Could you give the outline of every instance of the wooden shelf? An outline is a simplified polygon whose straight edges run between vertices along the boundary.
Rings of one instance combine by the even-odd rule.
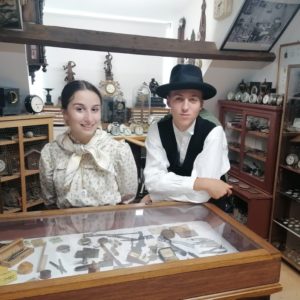
[[[287,256],[285,254],[283,250],[281,253],[282,254],[282,258],[288,263],[294,267],[299,273],[300,271],[300,265],[299,265],[292,260]]]
[[[288,194],[282,191],[279,191],[278,193],[287,198],[289,198],[289,199],[298,203],[300,203],[300,200],[296,199],[298,198],[295,198]]]
[[[4,214],[14,213],[22,211],[21,210],[21,208],[19,207],[15,208],[8,208],[3,211]]]
[[[35,136],[31,138],[24,138],[24,143],[29,142],[44,140],[47,140],[48,139],[47,135],[43,135],[39,136]]]
[[[0,182],[5,182],[17,179],[21,177],[20,174],[21,173],[17,173],[9,176],[3,176],[1,177],[0,175]]]
[[[238,152],[242,151],[239,149],[241,148],[238,148],[228,145],[228,148],[233,151]]]
[[[35,174],[39,174],[39,170],[25,170],[25,176],[30,176]]]
[[[18,140],[2,140],[1,138],[0,142],[0,146],[10,145],[13,144],[17,144],[18,142]]]
[[[33,207],[41,204],[44,204],[44,201],[41,199],[37,199],[39,200],[28,200],[27,203],[27,208]]]
[[[276,219],[272,219],[274,220],[272,221],[278,225],[291,233],[299,238],[300,238],[300,234],[299,234],[283,224],[277,220]]]
[[[268,133],[264,133],[259,131],[246,131],[246,134],[253,136],[264,138],[268,138],[269,136],[269,134]]]
[[[39,186],[39,177],[38,179],[39,169],[30,170],[26,169],[30,153],[28,147],[34,145],[36,149],[41,149],[44,144],[53,140],[53,117],[48,114],[23,114],[25,115],[5,116],[0,118],[0,124],[1,132],[10,129],[6,132],[16,132],[16,139],[12,141],[9,140],[10,136],[9,135],[0,145],[18,144],[14,148],[14,156],[18,165],[17,173],[15,173],[9,176],[0,176],[0,193],[2,192],[1,188],[4,186],[3,182],[5,182],[5,188],[13,189],[15,193],[15,197],[22,200],[17,204],[21,206],[17,208],[9,208],[8,211],[4,211],[4,213],[18,212],[19,211],[26,212],[28,208],[41,204],[43,201],[39,199],[39,200],[28,201],[28,198],[32,184]],[[26,131],[30,130],[33,134],[33,137],[29,138],[24,136]],[[34,177],[28,177],[34,175]]]
[[[235,127],[231,125],[228,125],[227,123],[226,128],[236,131],[240,132],[243,130],[241,128]]]
[[[246,155],[253,158],[263,162],[266,162],[266,157],[263,157],[259,155],[254,154],[250,152],[245,151],[245,155]]]
[[[300,169],[297,169],[286,165],[280,164],[280,168],[293,172],[297,174],[300,174]]]

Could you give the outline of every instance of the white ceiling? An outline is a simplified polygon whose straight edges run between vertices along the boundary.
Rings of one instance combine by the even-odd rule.
[[[93,14],[123,16],[131,18],[143,18],[168,22],[174,21],[174,16],[179,16],[186,6],[190,4],[192,0],[46,0],[45,3],[44,12],[73,13],[73,12],[87,14]]]

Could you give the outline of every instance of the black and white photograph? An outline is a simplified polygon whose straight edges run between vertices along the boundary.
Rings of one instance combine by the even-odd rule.
[[[300,6],[299,1],[290,1],[287,3],[283,3],[284,1],[271,0],[267,1],[263,0],[246,0],[227,36],[221,48],[225,50],[242,50],[265,51],[270,51],[273,46],[293,18]]]
[[[20,6],[20,1],[18,0],[0,0],[0,28],[15,29],[22,29],[22,12]]]

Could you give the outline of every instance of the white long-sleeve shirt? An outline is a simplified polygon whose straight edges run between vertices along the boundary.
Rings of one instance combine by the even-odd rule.
[[[196,177],[221,179],[219,178],[229,171],[230,165],[228,157],[228,150],[226,137],[223,129],[220,125],[213,128],[206,138],[204,144],[202,152],[195,159],[191,176],[184,176],[178,175],[172,172],[168,172],[169,163],[166,152],[162,145],[157,124],[153,123],[149,128],[145,145],[147,150],[146,165],[144,170],[145,184],[150,196],[153,201],[164,200],[175,200],[179,201],[200,203],[208,201],[210,197],[206,191],[194,191],[193,188]],[[189,129],[184,132],[180,132],[173,124],[174,131],[181,162],[184,160],[190,140],[194,132],[195,121]]]

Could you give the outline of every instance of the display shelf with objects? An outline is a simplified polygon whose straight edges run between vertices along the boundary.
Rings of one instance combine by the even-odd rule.
[[[274,178],[276,163],[276,159],[282,110],[282,106],[277,106],[254,104],[225,100],[219,100],[220,114],[220,120],[224,128],[228,143],[229,157],[231,167],[229,174],[243,185],[242,188],[235,184],[233,192],[235,197],[245,202],[247,219],[246,224],[256,232],[267,239],[269,232],[269,226],[272,203],[272,194],[274,183]]]
[[[0,118],[0,191],[1,213],[6,213],[20,211],[26,212],[29,208],[39,205],[43,203],[40,197],[39,176],[39,163],[40,151],[45,144],[53,139],[53,120],[51,116],[47,115],[20,115],[16,116],[8,116]]]
[[[271,241],[276,247],[282,251],[283,258],[300,272],[300,188],[299,184],[300,180],[300,92],[299,80],[300,72],[300,65],[291,65],[288,67],[286,87],[286,100],[283,107],[283,118],[281,126],[276,176],[276,183],[274,191],[274,202],[271,236]]]
[[[250,297],[252,299],[268,299],[269,295],[282,289],[279,282],[280,266],[280,252],[254,233],[228,216],[212,204],[195,204],[168,202],[163,202],[145,206],[140,204],[56,210],[0,216],[0,241],[3,246],[0,250],[0,262],[3,267],[2,272],[7,275],[6,280],[0,288],[0,299],[69,299],[73,297],[77,299],[99,299],[99,295],[106,299],[118,299],[122,294],[122,299],[185,299],[197,297],[197,299],[238,299]]]

